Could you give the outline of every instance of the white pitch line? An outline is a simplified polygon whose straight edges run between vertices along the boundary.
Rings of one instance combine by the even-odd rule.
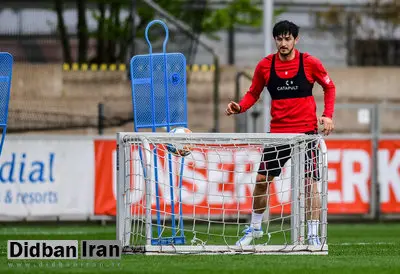
[[[7,235],[91,235],[101,233],[110,233],[114,231],[115,230],[101,230],[101,229],[94,231],[93,230],[85,232],[81,231],[27,231],[12,229],[10,230],[0,230],[0,235],[4,236]],[[356,246],[377,245],[395,245],[398,243],[388,242],[345,242],[341,243],[328,243],[328,246]]]

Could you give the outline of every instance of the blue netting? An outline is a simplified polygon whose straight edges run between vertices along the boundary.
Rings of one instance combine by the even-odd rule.
[[[131,63],[133,102],[135,121],[135,126],[139,128],[145,127],[149,128],[153,126],[158,127],[181,123],[186,125],[186,66],[185,57],[179,53],[172,53],[168,54],[159,54],[136,56],[132,59]],[[167,64],[165,66],[165,59]],[[150,64],[152,62],[152,69]]]
[[[168,28],[161,20],[154,20],[148,24],[145,34],[149,47],[149,54],[134,56],[131,60],[131,70],[132,98],[134,118],[134,125],[136,133],[140,128],[151,128],[153,132],[160,127],[166,127],[168,131],[173,127],[178,126],[187,126],[186,80],[186,60],[183,54],[179,53],[166,53],[166,44],[168,40]],[[164,233],[161,229],[161,224],[162,220],[160,212],[160,208],[157,165],[157,150],[155,147],[154,152],[154,173],[156,200],[157,218],[157,238],[152,237],[151,243],[155,245],[162,244],[184,244],[183,220],[181,206],[179,212],[179,228],[181,236],[177,236],[175,232],[176,228],[175,216],[174,181],[172,174],[172,165],[171,154],[168,154],[169,179],[170,183],[171,195],[171,237],[163,237]],[[151,44],[148,37],[148,31],[151,26],[156,23],[160,24],[164,27],[166,35],[163,45],[163,53],[153,54]],[[181,171],[183,171],[184,157],[181,160]],[[179,200],[180,206],[182,197],[179,194]],[[182,176],[180,176],[180,187],[182,184]],[[139,150],[140,159],[143,151]]]
[[[0,154],[1,154],[6,134],[7,129],[8,111],[12,75],[13,57],[11,54],[4,52],[0,52],[0,127],[2,130],[1,134],[0,149]]]
[[[159,53],[153,54],[151,44],[148,39],[147,32],[152,23],[151,22],[146,30],[146,38],[149,44],[149,54],[134,56],[131,60],[131,72],[132,94],[135,131],[141,128],[148,128],[167,127],[168,131],[171,126],[187,126],[187,117],[186,78],[186,60],[184,55],[180,53],[166,53],[165,51],[168,38],[168,31],[166,26],[162,23],[166,32],[166,37],[163,48],[163,53]]]
[[[8,109],[10,93],[12,74],[13,58],[11,54],[3,52],[0,52],[0,125],[6,125],[8,116]]]

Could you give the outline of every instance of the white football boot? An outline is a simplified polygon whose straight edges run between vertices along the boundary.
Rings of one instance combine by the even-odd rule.
[[[309,236],[308,241],[309,245],[320,246],[321,244],[320,238],[321,237],[317,236],[312,235],[314,236]]]
[[[236,246],[247,246],[255,242],[252,241],[255,239],[261,238],[262,237],[264,233],[262,229],[256,229],[252,227],[248,227],[248,225],[245,230],[243,230],[244,235],[241,239],[236,242]]]

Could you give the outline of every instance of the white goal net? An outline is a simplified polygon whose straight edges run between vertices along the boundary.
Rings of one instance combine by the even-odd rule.
[[[280,254],[327,254],[327,150],[323,139],[318,135],[288,134],[239,134],[207,133],[203,134],[137,133],[122,133],[117,133],[117,239],[121,240],[126,253],[165,254],[220,254],[245,253]],[[254,227],[251,214],[256,211],[259,215],[263,212],[261,224],[262,233],[245,245],[241,244],[241,239],[249,228]],[[168,151],[168,147],[184,147],[190,148],[190,154],[184,157],[175,156]],[[262,200],[266,204],[265,208],[258,206]],[[263,178],[274,179],[267,183]],[[311,241],[318,237],[318,244]]]

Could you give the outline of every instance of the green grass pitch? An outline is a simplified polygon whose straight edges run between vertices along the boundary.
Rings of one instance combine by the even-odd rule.
[[[115,225],[100,226],[96,224],[84,225],[61,224],[57,225],[24,225],[12,224],[0,225],[0,251],[1,255],[0,266],[0,273],[122,273],[202,273],[243,273],[247,274],[266,273],[295,273],[319,273],[323,274],[336,273],[344,274],[349,273],[361,274],[374,273],[400,273],[400,224],[332,224],[328,225],[329,247],[329,255],[325,256],[301,255],[200,255],[166,256],[124,255],[121,260],[105,261],[85,261],[81,260],[71,261],[19,261],[7,259],[7,240],[51,239],[66,240],[115,239]]]

